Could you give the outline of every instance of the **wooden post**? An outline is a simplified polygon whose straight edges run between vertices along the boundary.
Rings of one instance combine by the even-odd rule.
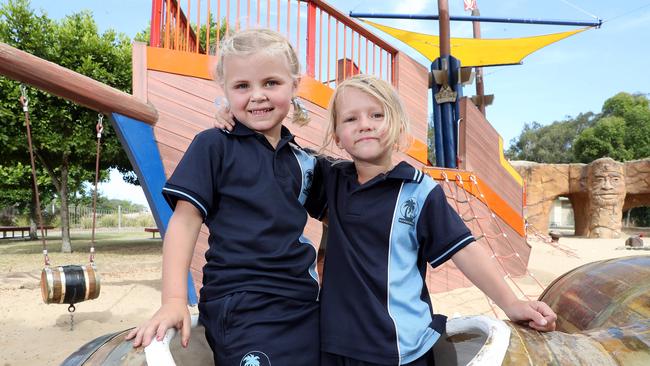
[[[162,17],[162,0],[152,0],[152,12],[150,26],[150,43],[151,47],[161,47],[161,36],[160,36]]]
[[[478,98],[478,106],[477,106],[481,113],[485,116],[486,112],[486,105],[484,97],[484,87],[482,67],[475,67],[476,75],[476,91]],[[478,39],[482,38],[481,37],[480,22],[474,20],[473,25],[473,38]],[[472,16],[481,16],[478,8],[472,10]]]
[[[439,22],[440,55],[441,59],[451,54],[450,49],[450,20],[449,13],[448,0],[438,0]]]
[[[151,105],[140,100],[132,95],[123,92],[83,75],[0,42],[0,74],[23,83],[28,84],[47,92],[53,94],[102,113],[109,114],[114,112],[153,125],[158,117],[156,109]]]

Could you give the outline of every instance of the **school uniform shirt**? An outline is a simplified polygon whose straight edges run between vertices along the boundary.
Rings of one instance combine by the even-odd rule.
[[[163,189],[163,195],[173,210],[179,200],[185,200],[197,208],[209,230],[209,248],[205,254],[207,262],[203,269],[203,286],[200,293],[202,301],[221,297],[234,292],[247,291],[274,294],[301,300],[317,301],[319,293],[318,276],[316,270],[316,249],[303,234],[307,218],[306,208],[310,207],[308,199],[316,160],[295,144],[293,135],[283,125],[279,142],[275,150],[263,135],[253,131],[240,123],[236,123],[232,132],[218,129],[210,129],[197,134]],[[321,213],[310,210],[312,216],[318,217]]]
[[[426,266],[437,267],[475,239],[456,212],[449,206],[442,188],[430,177],[403,161],[386,174],[382,174],[363,184],[359,184],[354,164],[350,162],[331,164],[318,162],[325,177],[325,189],[329,207],[328,215],[329,219],[327,251],[324,267],[323,287],[321,293],[321,347],[322,351],[376,364],[401,365],[414,361],[428,351],[444,331],[446,316],[434,315],[425,281]]]

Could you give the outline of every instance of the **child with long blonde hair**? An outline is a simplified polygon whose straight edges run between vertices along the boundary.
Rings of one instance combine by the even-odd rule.
[[[316,269],[316,250],[303,235],[308,213],[317,218],[323,213],[310,208],[310,191],[316,159],[302,150],[282,122],[294,106],[294,122],[305,123],[306,116],[295,99],[300,76],[299,62],[294,50],[283,36],[271,30],[253,29],[234,33],[222,41],[216,75],[235,120],[234,127],[229,131],[214,128],[198,133],[163,189],[163,194],[174,211],[164,238],[163,250],[162,305],[149,321],[130,332],[126,339],[133,339],[133,346],[148,345],[154,336],[160,341],[169,327],[180,328],[182,345],[187,346],[190,333],[190,317],[187,305],[187,274],[201,225],[205,223],[210,232],[199,305],[199,321],[206,327],[206,337],[214,353],[215,363],[219,365],[244,365],[253,361],[260,365],[317,365],[319,360],[319,322],[318,303],[319,287]]]
[[[501,277],[481,246],[477,245],[470,231],[448,203],[441,187],[430,177],[405,162],[393,163],[393,152],[407,144],[408,118],[397,94],[390,84],[373,76],[357,75],[340,84],[331,99],[329,110],[330,121],[326,145],[332,142],[349,154],[353,161],[324,166],[324,187],[328,204],[328,235],[321,298],[321,366],[344,366],[397,365],[422,366],[434,364],[432,347],[445,329],[446,318],[433,312],[425,280],[426,267],[435,267],[451,259],[466,276],[501,308],[512,321],[525,321],[534,329],[545,331],[554,330],[556,317],[552,310],[543,302],[519,300]]]

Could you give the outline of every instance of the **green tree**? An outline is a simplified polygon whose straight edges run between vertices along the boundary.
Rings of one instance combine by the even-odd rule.
[[[629,160],[632,156],[631,152],[627,150],[625,145],[626,129],[626,124],[624,119],[619,117],[609,116],[601,119],[592,127],[582,132],[576,139],[574,145],[574,155],[579,162],[588,163],[599,158],[606,156],[618,161],[624,161]]]
[[[630,153],[630,159],[640,159],[650,157],[650,114],[649,101],[645,95],[637,94],[620,93],[615,96],[607,100],[604,104],[603,113],[607,115],[617,116],[624,119],[626,128],[626,132],[624,140],[626,148]]]
[[[124,91],[130,93],[131,77],[131,50],[129,38],[112,30],[99,34],[97,26],[89,12],[71,14],[60,21],[51,20],[46,14],[35,14],[27,0],[9,0],[0,5],[0,41]],[[94,174],[97,113],[68,101],[30,88],[29,93],[33,140],[38,164],[48,175],[61,203],[61,221],[64,252],[70,252],[68,203],[72,194],[82,189],[82,182],[94,180]],[[23,116],[18,100],[20,92],[18,83],[0,76],[0,165],[13,168],[19,164],[28,165],[28,158]],[[123,172],[132,171],[126,155],[109,123],[104,123],[101,169],[105,178],[107,168],[114,167]]]
[[[427,156],[428,162],[432,165],[436,165],[435,142],[435,133],[433,121],[433,115],[430,115],[427,133]]]
[[[591,112],[579,114],[577,117],[568,119],[563,121],[557,121],[547,126],[543,126],[536,122],[526,123],[519,137],[511,140],[509,149],[505,152],[505,156],[511,160],[523,160],[532,161],[540,163],[570,163],[574,161],[573,150],[573,143],[576,136],[592,125],[598,116]]]
[[[18,163],[13,166],[4,166],[0,165],[0,207],[13,207],[22,215],[28,214],[31,222],[30,237],[36,239],[36,221],[32,218],[36,217],[36,210],[35,194],[31,170],[31,166]],[[53,196],[51,180],[48,174],[41,169],[37,174],[37,178],[39,186],[43,192],[41,200],[41,205],[46,205],[50,203]]]
[[[650,157],[650,111],[648,99],[644,95],[636,94],[620,93],[605,101],[601,118],[592,127],[585,130],[576,138],[574,153],[576,160],[584,163],[588,163],[596,159],[607,156],[620,161]]]
[[[0,207],[12,206],[21,209],[27,208],[32,198],[30,167],[19,164],[13,166],[0,166],[0,196]]]
[[[624,117],[627,112],[636,107],[640,107],[648,109],[649,101],[644,95],[638,94],[632,94],[621,92],[605,101],[603,107],[603,115],[607,116],[610,115]]]
[[[215,54],[217,49],[217,43],[223,39],[226,34],[226,30],[228,29],[226,20],[224,17],[220,23],[216,22],[213,17],[213,14],[210,14],[210,45],[208,45],[208,54]],[[203,24],[200,28],[199,37],[199,45],[205,45],[207,41],[207,26]],[[192,29],[196,29],[196,25],[192,25]],[[219,37],[217,41],[217,32]]]
[[[630,209],[630,211],[625,213],[624,216],[625,218],[629,214],[630,218],[632,219],[635,226],[642,227],[650,227],[650,207],[635,207],[637,208]]]

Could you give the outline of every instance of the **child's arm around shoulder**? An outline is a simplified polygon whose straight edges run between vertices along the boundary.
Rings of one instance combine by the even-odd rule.
[[[167,329],[173,327],[181,330],[181,343],[183,347],[187,347],[190,335],[190,315],[187,306],[187,276],[194,248],[203,220],[201,215],[196,207],[186,201],[179,200],[170,221],[164,238],[163,249],[162,293],[161,306],[151,319],[134,329],[126,336],[126,340],[133,339],[133,347],[148,346],[154,336],[159,340],[163,338]]]
[[[527,322],[528,326],[539,331],[553,331],[555,327],[556,315],[546,303],[539,301],[524,301],[518,299],[490,261],[490,257],[478,243],[474,242],[456,253],[452,258],[457,267],[482,291],[488,296],[505,312],[509,319],[515,322]]]

